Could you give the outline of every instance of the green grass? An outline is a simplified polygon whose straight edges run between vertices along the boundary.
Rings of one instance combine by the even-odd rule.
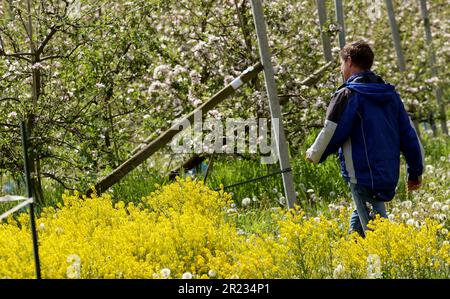
[[[349,189],[340,174],[340,167],[336,156],[329,157],[325,162],[318,165],[314,165],[306,161],[304,157],[305,148],[299,148],[296,153],[292,153],[291,164],[295,189],[298,194],[298,202],[308,214],[318,214],[327,211],[328,204],[343,200],[350,201]],[[280,202],[280,197],[284,196],[281,174],[267,178],[228,189],[226,190],[232,194],[237,207],[241,208],[242,199],[248,197],[257,199],[247,210],[252,212],[247,215],[250,220],[242,220],[242,223],[249,223],[265,221],[264,211],[274,207],[284,207]],[[207,179],[206,184],[211,188],[217,188],[222,184],[226,186],[270,173],[279,170],[279,164],[267,165],[261,164],[258,156],[251,160],[224,155],[217,155],[213,161],[213,165]],[[114,199],[126,202],[139,202],[143,196],[147,196],[156,189],[157,184],[163,185],[169,183],[168,177],[155,170],[144,166],[140,166],[122,179],[119,183],[113,186],[108,192],[112,194]],[[424,136],[424,146],[428,163],[436,165],[443,156],[448,158],[450,142],[449,138]],[[45,180],[44,191],[45,202],[43,206],[56,205],[61,199],[61,195],[64,191],[61,185]],[[397,198],[401,200],[409,198],[405,188],[405,164],[402,160],[401,173],[397,191]],[[305,146],[311,144],[315,135],[311,134],[305,142]],[[0,212],[4,211],[11,207],[11,204],[1,204]],[[203,173],[193,174],[194,179],[204,180]],[[13,192],[19,194],[24,194],[23,185]],[[254,211],[262,211],[262,215]],[[8,178],[3,177],[3,183]]]

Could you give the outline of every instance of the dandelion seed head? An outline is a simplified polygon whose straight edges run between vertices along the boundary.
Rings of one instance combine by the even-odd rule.
[[[333,278],[339,278],[342,273],[344,270],[344,268],[342,264],[338,264],[336,268],[334,269],[333,274]]]
[[[161,270],[161,274],[163,278],[167,278],[169,277],[171,273],[170,269],[166,268],[164,268]]]
[[[381,261],[379,256],[375,254],[369,254],[367,260],[367,270],[368,278],[380,278],[382,277],[381,268]]]
[[[231,214],[237,212],[237,209],[236,208],[232,208],[227,210],[227,214]]]
[[[248,207],[246,206],[250,205],[251,201],[251,199],[247,197],[242,200],[242,206],[244,207]]]
[[[435,210],[440,210],[441,208],[441,203],[436,201],[436,203],[435,201],[432,205],[432,208]]]
[[[412,206],[412,202],[409,200],[407,201],[402,202],[402,204],[405,208],[410,209]]]
[[[211,277],[216,277],[217,276],[217,272],[216,271],[211,269],[211,270],[208,271],[208,276]]]

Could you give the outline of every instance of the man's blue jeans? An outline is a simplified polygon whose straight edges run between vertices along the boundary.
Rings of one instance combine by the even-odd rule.
[[[365,237],[365,232],[367,229],[367,225],[369,221],[375,219],[375,214],[379,214],[382,217],[387,218],[386,210],[385,205],[383,201],[379,201],[370,189],[363,186],[357,184],[349,183],[354,202],[355,202],[356,208],[353,212],[350,218],[350,228],[349,233],[352,233],[354,231],[358,232],[362,237]]]

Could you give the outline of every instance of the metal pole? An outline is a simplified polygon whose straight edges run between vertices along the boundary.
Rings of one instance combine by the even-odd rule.
[[[395,19],[395,16],[393,7],[392,0],[385,0],[386,5],[390,24],[392,36],[397,56],[398,65],[400,72],[404,72],[406,70],[406,66],[405,61],[402,50],[400,37],[398,28],[397,23]],[[419,127],[417,122],[413,122],[413,124],[416,130],[418,135],[420,136],[420,127]]]
[[[421,12],[424,23],[426,42],[429,48],[429,61],[431,72],[432,77],[438,77],[438,72],[436,66],[436,59],[434,49],[432,43],[432,35],[430,25],[426,0],[420,0]],[[446,119],[445,107],[442,101],[442,89],[439,83],[435,90],[436,99],[439,110],[442,132],[446,135],[448,135],[448,131]]]
[[[30,224],[32,237],[33,247],[33,252],[35,264],[35,273],[37,279],[41,279],[40,262],[39,258],[38,243],[38,239],[35,222],[34,206],[34,202],[30,202],[29,206]],[[32,198],[32,189],[30,173],[29,168],[28,156],[27,151],[28,153],[27,133],[25,121],[21,121],[22,144],[23,150],[24,168],[25,178],[27,189],[27,194],[28,198]]]
[[[342,0],[335,0],[336,18],[338,25],[340,25],[341,29],[339,33],[339,45],[341,49],[345,46],[345,42],[346,38],[345,33],[345,25],[344,16],[343,5]]]
[[[332,56],[331,45],[329,36],[327,32],[324,32],[323,27],[326,22],[327,21],[325,0],[316,0],[317,4],[319,19],[321,35],[323,47],[324,55],[327,62],[331,61],[332,60]]]
[[[392,36],[397,56],[398,65],[399,69],[401,72],[405,71],[406,67],[405,66],[405,62],[401,46],[400,37],[398,27],[396,22],[395,17],[392,1],[393,0],[385,0],[386,5],[389,19]]]
[[[277,120],[280,128],[274,130],[277,152],[281,169],[290,169],[289,155],[285,136],[280,107],[271,59],[271,55],[268,42],[266,26],[263,9],[260,0],[252,0],[251,3],[259,48],[260,58],[263,66],[265,83],[267,93],[269,100],[269,104],[271,115],[272,125],[273,127]],[[283,184],[288,208],[293,208],[296,201],[296,196],[294,188],[292,171],[282,173]]]
[[[207,167],[205,174],[203,183],[206,184],[206,182],[208,175],[210,172],[213,164],[214,156],[214,151],[210,156],[210,157]]]

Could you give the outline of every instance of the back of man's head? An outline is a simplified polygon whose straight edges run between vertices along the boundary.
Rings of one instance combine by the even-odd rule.
[[[340,52],[341,59],[346,62],[350,57],[353,64],[357,66],[363,70],[370,70],[372,66],[374,59],[374,54],[369,44],[363,41],[358,41],[347,44],[343,47]]]

